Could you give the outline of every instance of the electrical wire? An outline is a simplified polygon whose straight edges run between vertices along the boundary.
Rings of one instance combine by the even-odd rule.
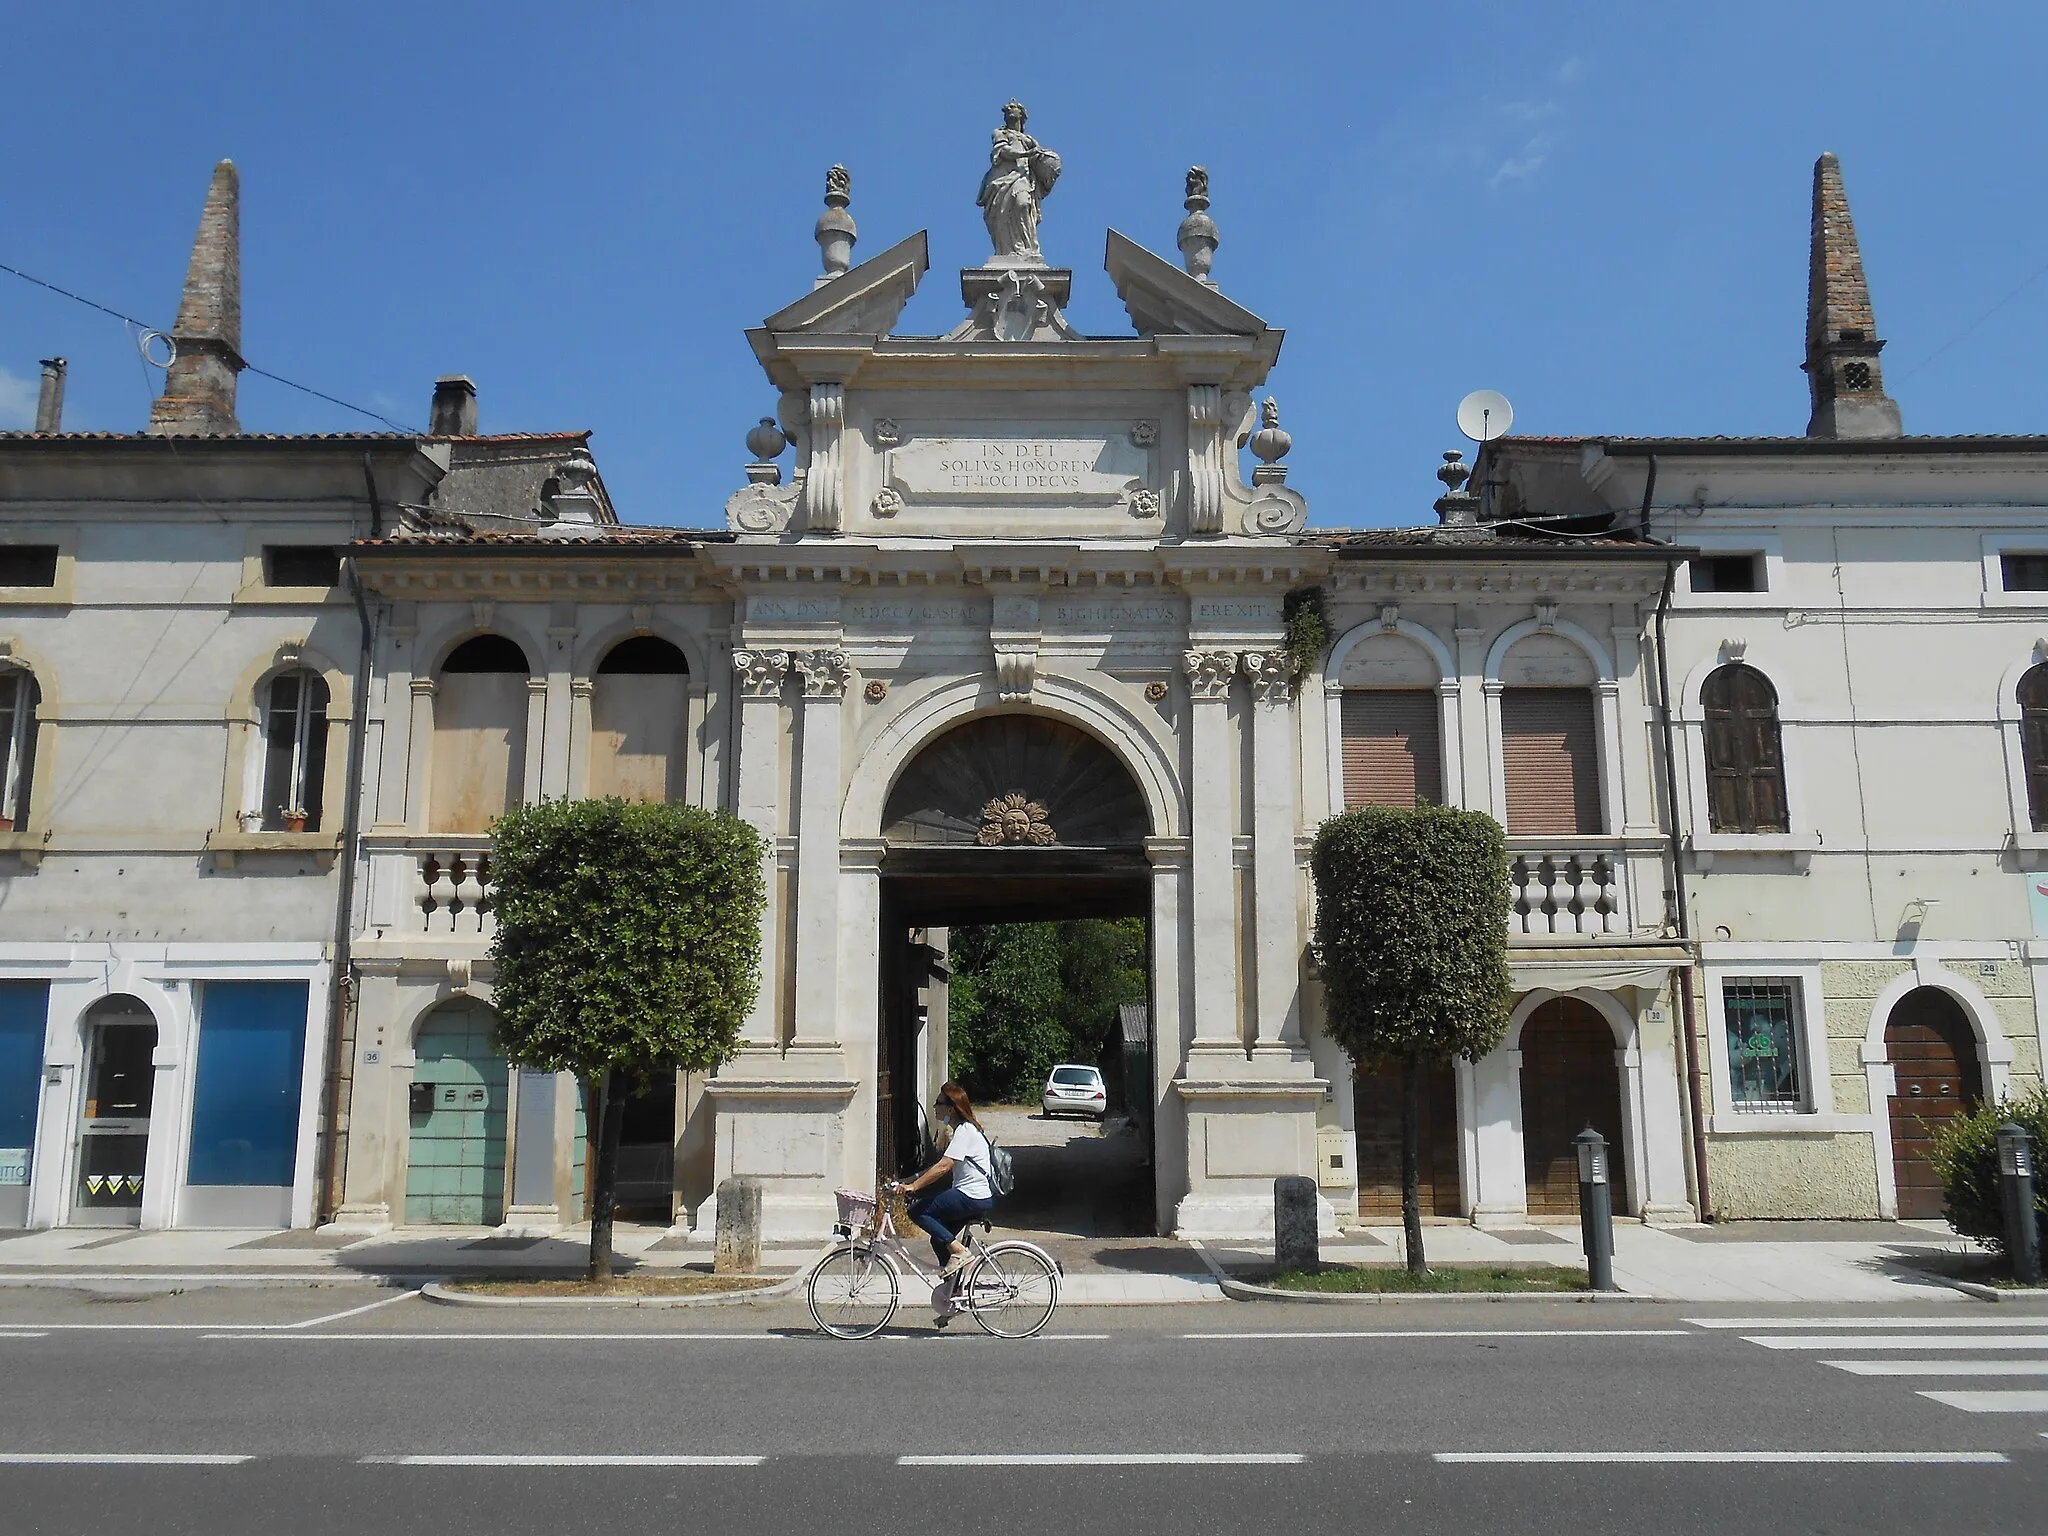
[[[423,436],[419,429],[395,421],[379,412],[360,406],[244,361],[244,370],[294,390],[382,423],[396,432]],[[0,263],[0,270],[63,297],[121,321],[140,332],[145,339],[150,335],[168,335],[144,321],[5,263]]]

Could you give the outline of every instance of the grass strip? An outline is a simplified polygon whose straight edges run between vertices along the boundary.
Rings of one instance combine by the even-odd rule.
[[[1415,1275],[1402,1266],[1349,1266],[1325,1265],[1314,1271],[1288,1270],[1254,1281],[1276,1289],[1328,1293],[1582,1292],[1590,1288],[1585,1270],[1549,1265],[1442,1265]]]
[[[683,1274],[638,1275],[628,1273],[601,1285],[582,1279],[497,1280],[466,1280],[445,1282],[446,1290],[492,1296],[572,1299],[610,1297],[660,1297],[702,1295],[762,1289],[779,1282],[771,1278]]]

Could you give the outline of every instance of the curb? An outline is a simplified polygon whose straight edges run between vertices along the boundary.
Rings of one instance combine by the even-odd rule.
[[[805,1284],[818,1261],[830,1250],[828,1246],[787,1276],[767,1286],[741,1291],[678,1296],[557,1297],[502,1297],[452,1291],[439,1281],[426,1283],[420,1290],[424,1299],[448,1306],[494,1308],[543,1307],[667,1309],[745,1305],[763,1301],[778,1300],[794,1294]]]
[[[2007,1290],[1971,1281],[1934,1276],[1943,1284],[1981,1301],[1992,1303],[2025,1302],[2039,1300],[2048,1300],[2048,1290],[2031,1294],[2025,1291]]]
[[[1631,1292],[1359,1292],[1355,1293],[1299,1292],[1252,1284],[1230,1276],[1195,1238],[1184,1239],[1210,1270],[1227,1297],[1236,1301],[1323,1304],[1390,1304],[1428,1302],[1457,1302],[1566,1301],[1576,1303],[1652,1302],[1665,1299],[1651,1294]]]

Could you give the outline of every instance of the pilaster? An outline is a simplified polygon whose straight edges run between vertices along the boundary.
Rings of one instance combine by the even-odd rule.
[[[842,701],[852,675],[851,658],[842,648],[821,648],[793,654],[803,679],[797,819],[796,930],[796,973],[793,1047],[836,1045],[840,929],[839,912],[839,825],[842,790]]]
[[[736,649],[731,656],[738,682],[740,721],[735,803],[735,814],[754,827],[763,840],[763,877],[768,896],[761,923],[762,969],[760,989],[742,1032],[743,1046],[771,1049],[780,1043],[779,1006],[780,951],[776,843],[780,828],[780,740],[783,730],[781,691],[791,661],[788,651]]]
[[[1190,1060],[1204,1052],[1242,1058],[1244,1045],[1239,1014],[1237,906],[1233,862],[1235,808],[1232,804],[1230,694],[1240,661],[1234,650],[1188,650],[1182,659],[1192,698],[1189,713],[1190,887],[1193,958],[1193,1038],[1189,1045]]]
[[[1254,1053],[1291,1061],[1308,1059],[1301,1037],[1300,1000],[1301,943],[1297,861],[1298,789],[1292,698],[1295,658],[1283,650],[1244,652],[1242,666],[1251,688],[1254,971]]]

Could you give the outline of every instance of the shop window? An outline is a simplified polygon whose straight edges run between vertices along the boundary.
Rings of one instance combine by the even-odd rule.
[[[23,668],[0,670],[0,832],[26,828],[30,809],[37,734],[36,715],[41,696],[35,677]]]
[[[0,979],[0,1229],[26,1225],[27,1196],[41,1093],[49,984],[44,980]]]
[[[302,1077],[310,989],[305,981],[214,981],[203,984],[199,1001],[199,1037],[187,1182],[194,1185],[290,1186],[295,1178]]]
[[[1800,1050],[1801,1021],[1797,982],[1789,979],[1745,978],[1725,981],[1722,992],[1731,1100],[1737,1111],[1792,1112],[1807,1108]]]

